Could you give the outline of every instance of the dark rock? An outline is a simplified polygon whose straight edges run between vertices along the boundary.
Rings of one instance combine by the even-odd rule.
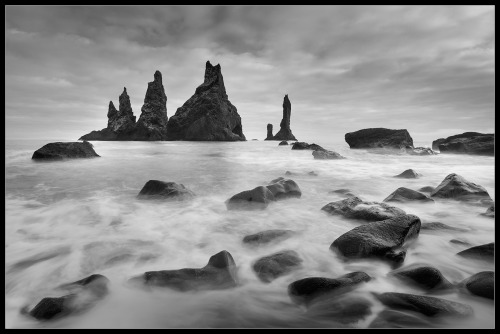
[[[371,308],[372,302],[366,298],[360,296],[342,295],[343,296],[316,301],[307,309],[307,315],[313,317],[320,317],[334,320],[344,324],[353,323],[365,318],[372,313]]]
[[[86,141],[81,142],[56,142],[47,144],[33,153],[32,159],[39,160],[37,159],[50,160],[61,160],[67,158],[85,158],[100,157],[94,150],[92,144]]]
[[[367,149],[374,148],[384,148],[397,149],[406,148],[406,146],[413,146],[413,141],[410,135],[406,129],[396,130],[381,128],[368,128],[345,134],[345,140],[349,145],[351,149],[359,149],[363,148]]]
[[[270,202],[276,200],[272,192],[268,188],[263,186],[259,186],[251,190],[244,191],[237,194],[233,196],[225,202],[226,206],[228,210],[245,210],[264,209],[268,206]]]
[[[149,180],[143,187],[137,197],[137,198],[142,199],[169,199],[182,200],[191,198],[196,195],[182,184],[178,184],[174,182],[167,182],[156,180]]]
[[[144,99],[144,103],[141,109],[141,114],[137,122],[135,131],[133,137],[134,140],[146,140],[150,141],[167,140],[167,125],[168,121],[166,104],[167,99],[162,82],[162,74],[157,70],[154,75],[154,81],[148,83],[147,91]]]
[[[301,191],[299,187],[294,180],[288,179],[279,178],[270,182],[267,187],[272,193],[275,199],[275,200],[279,200],[289,198],[301,198]]]
[[[419,191],[424,192],[428,192],[430,193],[435,190],[435,188],[430,186],[426,186],[421,188],[420,187]]]
[[[411,201],[430,202],[434,202],[434,200],[419,192],[404,187],[400,187],[383,200],[385,202],[406,202]]]
[[[267,124],[267,135],[265,140],[273,140],[273,125],[271,124]]]
[[[336,152],[331,151],[327,150],[320,150],[322,151],[316,150],[318,151],[313,151],[312,154],[314,157],[314,159],[344,159],[346,158],[342,156]]]
[[[417,147],[407,146],[405,150],[407,154],[421,156],[433,155],[437,155],[439,153],[427,147]]]
[[[243,243],[255,245],[266,244],[272,241],[280,241],[288,238],[294,234],[294,232],[290,230],[282,230],[277,229],[273,230],[269,230],[258,232],[258,233],[246,236],[243,239]]]
[[[295,281],[288,286],[288,293],[290,297],[295,303],[308,305],[313,301],[320,299],[336,297],[341,294],[346,293],[358,287],[361,283],[370,281],[371,277],[363,272],[353,272],[334,279],[322,277],[310,277]]]
[[[468,181],[459,175],[453,173],[448,175],[434,191],[429,195],[432,197],[445,198],[449,198],[462,201],[466,201],[470,202],[475,201],[482,201],[481,203],[485,204],[493,201],[484,187]],[[481,200],[487,200],[485,202]]]
[[[451,243],[467,246],[471,246],[472,245],[468,242],[463,240],[457,239],[454,239],[450,240],[450,242]]]
[[[494,300],[494,271],[484,271],[475,274],[459,283],[459,287],[466,290],[471,294],[490,299]]]
[[[38,320],[49,320],[55,317],[61,317],[67,315],[71,313],[72,303],[74,300],[75,296],[71,295],[66,295],[68,296],[58,297],[59,298],[49,297],[44,298],[28,313],[33,317]]]
[[[352,219],[357,219],[369,221],[380,221],[400,215],[405,215],[404,211],[400,209],[384,203],[374,202],[366,202],[355,196],[340,201],[332,202],[326,205],[321,209],[333,215],[337,214]]]
[[[265,257],[261,258],[254,263],[253,268],[260,280],[264,282],[268,283],[279,277],[284,275],[300,267],[303,260],[299,257],[298,253],[292,250],[287,250],[278,252]]]
[[[287,141],[281,141],[278,145],[280,146],[285,145],[289,145]]]
[[[413,315],[393,310],[385,309],[379,313],[375,319],[369,324],[368,328],[425,328],[436,327],[426,320],[415,315]]]
[[[418,178],[422,176],[422,175],[418,173],[412,169],[407,169],[409,170],[406,170],[400,174],[393,177],[402,178]]]
[[[495,217],[494,206],[495,205],[491,205],[486,211],[487,212],[480,214],[487,217],[493,218]]]
[[[388,293],[374,294],[377,299],[390,308],[406,310],[417,312],[430,317],[437,316],[455,316],[464,317],[473,315],[473,310],[471,306],[439,298],[417,295],[401,293],[387,292]]]
[[[486,244],[478,246],[473,247],[457,253],[457,255],[468,258],[475,259],[479,259],[481,260],[494,262],[494,243],[488,243],[490,244]]]
[[[419,264],[414,264],[393,271],[389,273],[389,275],[418,286],[426,290],[434,290],[432,291],[449,289],[453,287],[453,284],[448,281],[442,274],[439,270],[433,267],[427,265]]]
[[[432,143],[432,148],[435,150],[440,149],[438,150],[442,153],[469,154],[494,156],[494,134],[486,134],[474,132],[466,132],[462,134],[451,136],[445,139],[442,138],[437,140]]]
[[[318,145],[313,143],[314,144],[310,144],[303,142],[297,142],[292,145],[292,150],[307,150],[305,149],[317,151],[319,150],[322,151],[326,151],[325,149]]]
[[[352,197],[356,197],[356,195],[352,193],[349,189],[337,189],[339,190],[330,191],[329,194],[337,194],[342,195],[342,196],[347,198]]]
[[[167,126],[167,130],[169,140],[187,140],[210,141],[245,141],[246,139],[242,131],[242,127],[241,118],[237,111],[236,107],[231,104],[226,93],[225,87],[220,65],[212,66],[208,60],[206,64],[204,83],[197,87],[194,95],[182,105],[170,119]]]
[[[283,116],[282,120],[280,124],[280,129],[277,134],[272,138],[275,140],[292,140],[296,141],[297,140],[292,133],[291,129],[290,128],[291,106],[290,99],[289,101],[288,95],[285,95],[283,103]]]
[[[421,230],[450,230],[463,232],[467,232],[469,230],[451,226],[438,222],[433,222],[429,223],[422,223],[421,228]]]
[[[338,238],[331,244],[330,249],[347,259],[364,258],[368,258],[375,257],[390,262],[394,265],[398,265],[403,262],[406,254],[406,248],[410,242],[417,238],[420,230],[421,221],[416,215],[401,215],[393,218],[359,226],[345,233]]]
[[[236,265],[230,253],[224,250],[212,256],[206,266],[202,268],[186,268],[175,270],[151,271],[147,272],[140,276],[132,278],[130,281],[140,283],[149,286],[163,287],[170,288],[181,291],[198,290],[214,290],[231,288],[237,286],[236,273]]]

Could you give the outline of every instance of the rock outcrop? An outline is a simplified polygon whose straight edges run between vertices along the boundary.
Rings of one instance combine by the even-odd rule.
[[[303,260],[299,257],[298,253],[292,250],[287,250],[278,252],[265,257],[259,259],[254,263],[253,268],[260,280],[264,282],[268,283],[279,277],[284,275],[300,267]]]
[[[474,132],[465,132],[465,133],[448,137],[447,139],[441,138],[432,142],[432,150],[438,150],[442,153],[453,153],[464,154],[483,155],[494,156],[494,134],[486,134]]]
[[[267,135],[265,140],[273,140],[273,125],[271,124],[267,124]]]
[[[389,205],[385,203],[373,202],[368,202],[361,200],[359,197],[353,196],[343,200],[329,203],[320,209],[323,210],[332,215],[341,215],[347,218],[363,220],[371,222],[384,220],[406,214],[403,210]]]
[[[100,157],[95,151],[92,144],[86,141],[81,142],[56,142],[47,144],[42,147],[34,152],[31,159],[38,160],[59,160],[77,158],[85,158]]]
[[[245,141],[246,139],[242,131],[242,124],[240,115],[237,112],[237,108],[228,100],[220,65],[212,66],[208,60],[206,63],[204,82],[196,88],[195,94],[180,107],[170,119],[167,126],[168,140],[215,141]]]
[[[156,180],[149,180],[143,187],[137,197],[137,198],[142,199],[171,199],[180,200],[189,199],[195,196],[193,192],[188,189],[182,184],[178,184],[174,182],[167,182]]]
[[[400,187],[383,200],[385,202],[406,202],[410,201],[427,202],[434,202],[434,200],[421,193],[408,188],[402,187]]]
[[[401,149],[406,149],[407,145],[413,147],[413,141],[410,135],[406,129],[396,130],[381,128],[368,128],[345,134],[345,140],[349,145],[351,149],[365,149],[378,148]]]
[[[471,182],[459,175],[452,173],[447,176],[435,190],[431,192],[430,197],[441,198],[447,198],[469,202],[475,202],[479,201],[481,204],[485,204],[489,206],[493,202],[486,189],[481,186]]]
[[[292,133],[291,129],[290,128],[291,106],[290,99],[289,101],[288,95],[285,95],[283,103],[283,116],[282,120],[280,124],[280,129],[277,134],[273,137],[273,140],[292,140],[296,141],[297,140]]]

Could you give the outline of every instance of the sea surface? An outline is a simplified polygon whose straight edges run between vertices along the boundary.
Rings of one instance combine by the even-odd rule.
[[[373,154],[363,150],[350,150],[345,142],[315,142],[327,149],[336,151],[347,158],[343,160],[314,160],[310,150],[291,150],[291,146],[278,146],[278,141],[215,142],[92,142],[100,158],[35,163],[31,158],[33,152],[51,140],[7,140],[5,150],[5,328],[86,328],[307,327],[366,327],[384,307],[372,296],[372,292],[400,292],[426,294],[421,290],[386,276],[392,270],[388,264],[374,260],[343,262],[328,247],[337,237],[363,223],[331,215],[321,210],[324,205],[345,198],[338,194],[329,194],[333,190],[346,188],[367,201],[382,201],[398,187],[406,187],[416,190],[424,186],[437,186],[449,173],[456,173],[485,188],[495,199],[494,158],[462,155],[409,156]],[[460,239],[474,245],[494,242],[495,219],[479,216],[487,209],[450,200],[438,200],[434,203],[393,204],[409,213],[419,216],[422,222],[442,222],[468,231],[422,231],[407,253],[404,264],[426,263],[438,268],[449,281],[456,283],[480,271],[494,270],[494,264],[461,258],[455,254],[471,246],[450,243],[450,239]],[[373,301],[372,314],[348,326],[333,319],[311,317],[304,308],[293,304],[287,293],[287,286],[296,280],[312,276],[335,278],[354,271],[363,271],[375,278],[353,292]],[[148,291],[129,286],[127,280],[148,271],[204,267],[211,256],[223,250],[230,252],[237,266],[238,287],[216,291],[179,292],[166,288]],[[20,309],[27,305],[33,306],[44,297],[60,297],[52,290],[59,285],[75,281],[92,274],[102,274],[110,279],[110,293],[87,312],[53,321],[39,322],[20,314]],[[228,211],[224,202],[234,194],[266,184],[277,177],[291,178],[300,186],[302,197],[272,203],[263,211]],[[435,327],[454,328],[495,328],[493,301],[452,291],[434,296],[471,305],[475,314],[470,318],[430,319]],[[303,260],[302,267],[269,283],[260,282],[251,265],[259,258],[284,249],[294,249]],[[182,183],[197,195],[191,201],[155,202],[137,200],[136,196],[149,179]],[[288,229],[298,232],[288,239],[253,248],[241,243],[244,236],[268,229]],[[410,168],[424,175],[418,179],[401,179],[392,177]]]

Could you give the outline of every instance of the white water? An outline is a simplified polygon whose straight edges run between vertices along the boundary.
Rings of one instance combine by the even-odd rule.
[[[371,297],[370,291],[381,292],[388,291],[424,294],[423,292],[386,277],[391,267],[379,261],[342,262],[328,248],[335,239],[360,224],[340,217],[330,216],[320,209],[326,204],[344,198],[327,192],[346,187],[365,200],[381,201],[401,185],[416,190],[424,186],[436,186],[451,172],[485,187],[494,200],[494,158],[456,155],[419,156],[393,156],[373,154],[362,150],[349,150],[345,143],[316,143],[345,156],[345,160],[314,160],[310,150],[298,151],[274,141],[257,141],[217,143],[191,142],[93,142],[95,150],[102,158],[56,162],[36,163],[30,159],[34,151],[50,141],[6,141],[6,219],[5,230],[6,328],[127,328],[220,327],[338,327],[337,322],[310,318],[303,309],[293,304],[287,294],[287,286],[293,281],[311,276],[337,277],[353,271],[364,271],[375,278],[357,290],[373,301],[372,315],[352,326],[365,328],[383,307]],[[467,232],[443,231],[423,231],[407,253],[404,265],[424,262],[438,268],[453,284],[480,271],[495,270],[491,264],[463,259],[454,254],[469,247],[448,242],[456,237],[475,245],[494,242],[494,219],[478,216],[487,208],[464,205],[458,202],[441,200],[430,204],[397,204],[402,210],[419,216],[424,223],[436,221],[471,230]],[[204,267],[210,256],[222,250],[229,250],[238,266],[239,287],[230,290],[180,293],[169,289],[141,291],[124,284],[128,279],[146,271]],[[43,297],[53,296],[53,287],[82,278],[95,272],[110,278],[110,294],[85,313],[42,324],[19,314],[19,309],[27,304],[34,305]],[[290,176],[301,188],[303,197],[273,203],[264,211],[227,211],[224,201],[236,193],[262,185],[284,174],[288,170],[296,174]],[[294,249],[303,258],[303,267],[268,284],[261,282],[250,267],[260,257],[284,249]],[[469,304],[474,308],[474,317],[436,323],[436,327],[494,328],[494,305],[490,300],[452,292],[437,297]],[[144,183],[151,179],[182,183],[198,195],[193,201],[160,203],[135,200]],[[291,238],[255,249],[242,245],[243,236],[269,229],[289,229],[299,232]],[[423,175],[421,179],[411,180],[392,178],[410,167]],[[314,170],[319,176],[306,175]]]

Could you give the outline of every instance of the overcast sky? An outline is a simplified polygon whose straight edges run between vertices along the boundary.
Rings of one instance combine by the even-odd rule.
[[[167,98],[167,114],[169,119],[203,81],[206,60],[221,65],[228,97],[242,118],[243,131],[247,139],[265,139],[267,122],[274,124],[274,134],[279,130],[284,95],[288,94],[292,105],[291,130],[300,141],[330,141],[343,142],[345,133],[371,127],[407,129],[417,145],[430,145],[432,140],[468,131],[494,133],[494,6],[488,6],[212,6],[93,6],[71,7],[49,6],[7,6],[5,11],[6,139],[38,138],[76,140],[83,134],[106,127],[108,106],[111,99],[118,108],[118,97],[126,86],[134,113],[139,118],[147,86],[156,70],[161,71]]]

